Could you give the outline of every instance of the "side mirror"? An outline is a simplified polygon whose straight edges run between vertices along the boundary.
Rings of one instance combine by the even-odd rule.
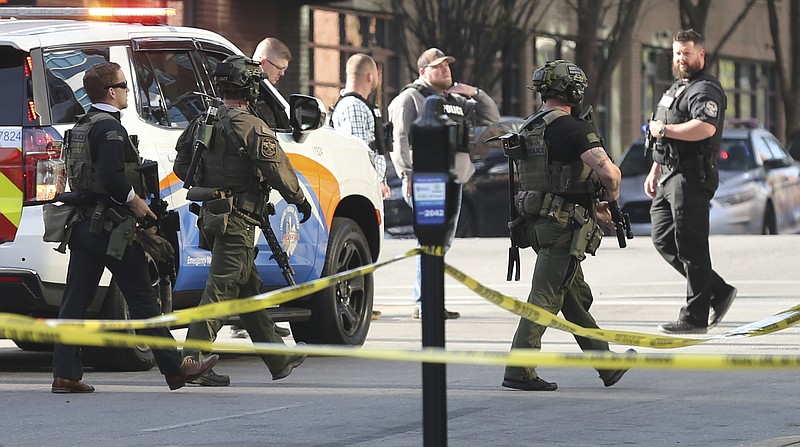
[[[296,142],[302,143],[310,131],[320,128],[325,124],[326,116],[324,105],[321,100],[316,97],[296,94],[292,94],[289,101],[290,109],[290,120],[293,136]]]

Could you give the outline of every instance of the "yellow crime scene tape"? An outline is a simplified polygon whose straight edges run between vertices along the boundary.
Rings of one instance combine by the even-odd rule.
[[[144,320],[78,320],[38,319],[0,312],[0,337],[33,342],[112,347],[148,346],[152,348],[186,348],[242,354],[275,354],[300,353],[315,356],[344,357],[379,360],[480,365],[496,365],[613,368],[633,367],[647,369],[791,369],[800,367],[800,355],[693,354],[631,353],[618,354],[609,352],[568,353],[547,353],[536,350],[516,349],[506,353],[478,351],[454,351],[441,348],[423,348],[419,350],[389,350],[333,345],[303,345],[290,347],[280,344],[254,343],[251,348],[228,343],[191,340],[180,342],[167,338],[104,331],[137,329],[188,324],[192,321],[252,312],[322,290],[340,281],[369,273],[387,265],[423,252],[440,256],[445,252],[442,248],[421,247],[387,261],[371,264],[324,278],[247,298],[205,305]],[[768,334],[796,324],[800,319],[798,306],[760,321],[748,324],[722,335],[700,338],[671,337],[624,331],[584,328],[573,324],[531,304],[514,299],[484,286],[450,265],[445,265],[445,272],[487,300],[505,309],[543,325],[575,334],[616,343],[658,348],[674,348],[695,345],[712,339],[749,337]]]

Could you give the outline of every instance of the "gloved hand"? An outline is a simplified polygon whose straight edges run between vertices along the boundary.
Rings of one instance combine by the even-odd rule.
[[[297,209],[302,215],[300,222],[301,224],[307,221],[311,216],[312,212],[312,208],[308,200],[304,198],[303,202],[296,204]]]

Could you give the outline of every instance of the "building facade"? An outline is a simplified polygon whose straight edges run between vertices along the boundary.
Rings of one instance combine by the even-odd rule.
[[[285,93],[299,92],[319,96],[328,106],[334,103],[345,80],[344,68],[347,57],[358,52],[365,52],[377,59],[383,82],[375,101],[384,108],[402,87],[418,76],[412,69],[419,53],[427,47],[445,44],[420,42],[418,37],[403,29],[401,17],[392,10],[392,1],[386,0],[309,1],[285,0],[128,0],[114,2],[115,6],[164,6],[177,8],[178,13],[169,23],[204,28],[221,33],[250,55],[259,41],[268,36],[278,37],[290,47],[293,57],[289,70],[277,87]],[[737,25],[733,25],[750,0],[714,0],[720,4],[712,8],[704,32],[708,59],[715,56],[712,70],[721,80],[728,96],[727,119],[755,119],[783,140],[786,128],[765,1],[756,1]],[[671,38],[680,27],[678,1],[643,0],[630,43],[626,45],[621,60],[613,69],[610,88],[599,104],[593,104],[611,156],[618,156],[631,141],[642,135],[642,128],[661,95],[671,83]],[[577,15],[568,2],[539,2],[542,6],[536,28],[513,65],[513,83],[480,86],[495,97],[504,114],[526,116],[534,110],[537,101],[525,87],[534,68],[553,58],[575,59]],[[778,14],[786,60],[791,61],[789,50],[789,1],[777,1]],[[107,3],[94,0],[39,0],[38,6],[96,6]],[[601,34],[611,32],[616,17],[599,17]],[[470,61],[460,61],[454,69],[457,77],[462,64],[469,67]],[[498,62],[482,69],[500,70],[503,65]],[[503,94],[503,85],[510,90]]]

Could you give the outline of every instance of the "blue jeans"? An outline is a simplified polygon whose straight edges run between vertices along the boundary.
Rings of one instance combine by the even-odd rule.
[[[422,300],[421,291],[421,256],[417,256],[416,263],[416,278],[413,293],[413,298],[416,306],[421,309]],[[452,234],[445,243],[445,249],[449,248],[452,244],[454,240],[461,207],[460,200],[459,202],[455,217],[455,222]],[[402,179],[401,191],[403,191],[403,195],[405,202],[413,209],[414,208],[412,196],[406,196],[405,193],[408,189],[408,177]]]

